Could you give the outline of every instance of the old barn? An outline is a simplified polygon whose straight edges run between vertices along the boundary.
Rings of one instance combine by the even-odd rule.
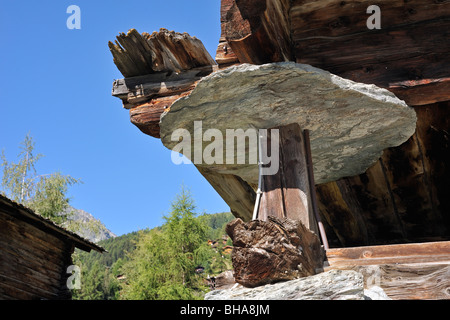
[[[71,298],[71,292],[67,285],[67,279],[73,275],[69,268],[72,264],[72,254],[76,248],[89,252],[93,250],[100,252],[105,252],[103,248],[75,234],[56,225],[51,221],[38,215],[31,210],[0,195],[0,300],[58,300]]]

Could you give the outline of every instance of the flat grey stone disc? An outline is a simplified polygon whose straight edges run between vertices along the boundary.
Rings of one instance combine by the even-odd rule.
[[[312,66],[288,62],[259,65],[242,64],[216,72],[202,79],[190,95],[179,99],[171,106],[170,110],[162,115],[160,124],[162,143],[171,150],[180,142],[172,140],[174,130],[182,128],[188,130],[192,137],[192,144],[197,143],[194,133],[194,121],[201,121],[203,132],[211,128],[220,130],[226,137],[226,129],[265,129],[297,122],[304,129],[310,129],[311,145],[315,179],[317,184],[338,180],[343,177],[361,174],[378,160],[384,149],[402,144],[416,131],[416,115],[414,109],[409,107],[392,93],[385,89],[348,80]],[[258,164],[238,164],[232,163],[216,164],[196,163],[197,166],[203,166],[223,174],[235,174],[252,185],[256,185],[258,181]],[[192,159],[194,146],[190,154],[184,154],[187,158]],[[257,151],[246,148],[246,153],[252,154]],[[208,142],[203,142],[203,148],[208,147]]]

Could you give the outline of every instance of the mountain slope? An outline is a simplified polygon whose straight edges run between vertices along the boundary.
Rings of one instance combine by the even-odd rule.
[[[70,207],[65,210],[63,214],[68,214],[68,220],[62,226],[76,233],[82,237],[95,243],[104,240],[116,237],[116,235],[106,228],[106,226],[99,220],[95,218],[89,213],[83,210]]]

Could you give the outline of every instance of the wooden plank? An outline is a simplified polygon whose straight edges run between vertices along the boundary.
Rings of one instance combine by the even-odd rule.
[[[327,267],[326,270],[336,269],[351,270],[357,271],[363,275],[364,288],[369,289],[373,286],[381,287],[388,297],[394,300],[446,300],[450,299],[450,262],[439,262],[435,263],[386,264],[376,265],[340,266],[332,268]]]
[[[26,281],[26,278],[21,279],[16,279],[0,274],[0,297],[3,299],[8,297],[12,300],[30,300],[53,299],[58,299],[58,294],[60,289],[56,287],[51,288],[51,287],[44,285],[40,285],[33,281]]]
[[[262,193],[259,207],[259,211],[257,215],[258,220],[267,221],[270,216],[281,218],[286,218],[286,212],[285,201],[282,187],[283,189],[283,172],[281,154],[281,148],[280,146],[279,159],[279,164],[278,162],[279,169],[277,173],[273,175],[266,175],[262,177],[262,185],[261,189]],[[273,149],[271,144],[272,140],[271,128],[267,133],[267,142],[262,144],[262,154],[269,154],[268,151]],[[263,164],[262,167],[273,166],[273,162],[268,164]],[[272,128],[278,130],[280,128]]]
[[[374,265],[400,263],[416,263],[439,262],[450,262],[450,240],[443,242],[417,243],[390,245],[372,246],[330,249],[326,251],[326,256],[331,268],[332,267],[363,265]]]
[[[129,65],[129,58],[141,61],[142,53],[131,50],[127,51],[119,45],[110,44],[111,51],[115,58],[116,65],[127,78],[115,80],[113,84],[112,95],[121,99],[125,108],[130,110],[130,121],[144,133],[156,138],[160,138],[159,125],[161,114],[171,106],[174,101],[191,93],[200,79],[219,69],[206,50],[199,40],[188,35],[171,32],[163,29],[159,33],[139,35],[136,31],[131,30],[127,35],[123,34],[119,35],[118,39],[122,39],[127,46],[130,39],[138,43],[146,41],[145,54],[149,54],[153,57],[151,69],[140,65],[143,69],[138,72],[134,71],[135,65]],[[144,47],[137,45],[138,49]]]
[[[160,128],[159,124],[161,115],[170,108],[173,103],[180,98],[191,93],[189,92],[182,93],[184,94],[165,97],[161,97],[153,99],[149,102],[144,103],[137,106],[133,105],[130,109],[129,113],[131,123],[138,127],[142,132],[146,134],[156,138],[160,138]]]
[[[280,129],[281,166],[283,181],[283,191],[286,214],[287,219],[299,220],[309,229],[317,232],[317,224],[314,216],[311,198],[311,193],[307,165],[304,134],[299,125],[290,125]]]
[[[295,41],[302,38],[323,36],[336,37],[361,32],[366,32],[370,35],[370,31],[365,24],[370,15],[366,13],[368,7],[374,3],[369,0],[348,0],[344,1],[334,0],[293,0],[290,13],[293,39]],[[448,16],[450,15],[450,6],[448,0],[439,1],[427,0],[409,0],[406,2],[402,0],[381,0],[376,3],[380,8],[381,12],[381,29],[388,29],[400,25],[406,28],[411,25],[430,20]]]
[[[142,102],[147,101],[155,97],[160,97],[171,96],[184,93],[185,92],[191,92],[195,88],[198,81],[191,79],[183,80],[170,82],[156,83],[148,83],[143,85],[139,88],[128,93],[127,100],[129,104],[137,104]]]
[[[93,249],[99,252],[104,252],[105,250],[99,246],[81,237],[76,234],[56,225],[55,223],[36,214],[29,209],[11,201],[8,199],[0,195],[0,213],[4,213],[12,217],[13,217],[33,226],[47,234],[52,235],[64,242],[70,242],[80,249],[89,252]]]
[[[218,67],[213,65],[206,66],[203,66],[180,72],[165,71],[121,79],[115,80],[113,84],[112,95],[118,97],[128,96],[130,93],[135,94],[143,88],[148,87],[154,93],[158,93],[163,96],[164,92],[160,92],[162,87],[166,90],[171,84],[176,86],[177,82],[183,83],[190,81],[194,82],[211,73],[217,70]],[[162,85],[166,83],[169,83],[169,85]]]
[[[442,78],[438,79],[427,79],[415,81],[404,81],[390,84],[388,89],[392,92],[399,98],[405,101],[410,105],[415,106],[419,106],[431,104],[442,101],[446,101],[449,100],[450,84],[450,78]]]
[[[216,64],[207,51],[200,40],[185,33],[182,34],[162,29],[151,34],[146,33],[140,34],[134,29],[130,29],[127,34],[121,32],[117,37],[115,43],[109,42],[108,44],[114,59],[115,64],[124,77],[131,77],[150,74],[157,72],[170,71],[179,72],[203,66],[212,65]]]
[[[272,62],[287,61],[292,61],[293,57],[291,49],[289,19],[289,14],[290,2],[287,0],[266,0],[258,2],[257,6],[253,0],[222,0],[221,13],[221,19],[222,37],[224,37],[241,63],[249,63],[260,64]]]
[[[217,65],[204,46],[202,42],[198,38],[191,36],[187,33],[180,33],[161,28],[158,32],[154,32],[150,35],[146,33],[143,34],[146,38],[151,49],[153,60],[153,64],[152,68],[155,72],[169,70],[176,72],[180,72],[184,70],[188,70],[204,66]]]
[[[263,176],[263,180],[262,189],[263,193],[261,199],[259,219],[266,221],[269,216],[292,219],[301,221],[308,229],[313,231],[318,234],[317,222],[312,209],[311,200],[311,193],[308,173],[304,139],[303,132],[298,124],[293,124],[268,130],[267,144],[263,144],[263,154],[267,154],[268,150],[271,150],[271,136],[270,132],[274,129],[279,130],[279,169],[276,174]]]
[[[65,246],[63,242],[59,239],[50,235],[47,235],[40,230],[26,224],[19,225],[15,224],[11,221],[5,221],[0,218],[1,241],[12,246],[16,245],[25,250],[32,248],[30,252],[31,254],[36,253],[37,256],[42,255],[45,259],[50,259],[58,256],[58,253],[64,250]]]
[[[28,266],[32,266],[38,268],[43,274],[54,277],[58,277],[61,272],[66,271],[62,268],[64,267],[61,261],[61,254],[56,257],[46,257],[43,252],[30,246],[25,244],[21,248],[20,243],[7,243],[0,239],[0,244],[2,247],[2,252],[1,256],[4,261],[8,261],[9,264],[14,264],[18,265],[23,264]]]
[[[431,1],[413,0],[406,3],[401,0],[384,0],[377,3],[381,10],[382,29],[378,30],[369,30],[366,25],[367,18],[366,9],[373,4],[369,1],[326,1],[294,0],[291,10],[292,37],[297,62],[309,64],[329,71],[340,76],[359,82],[378,85],[394,92],[409,105],[422,105],[435,102],[450,100],[448,82],[438,80],[448,78],[450,74],[448,59],[450,52],[450,44],[447,40],[450,35],[450,1]],[[403,82],[429,80],[431,84],[396,88],[395,84]]]
[[[153,61],[150,48],[144,37],[138,33],[135,29],[131,29],[127,34],[122,33],[118,35],[115,43],[109,42],[108,44],[116,65],[121,73],[126,77],[129,77],[144,74],[153,73]]]
[[[423,167],[426,174],[424,177],[428,182],[429,189],[427,191],[431,200],[431,204],[432,212],[427,215],[429,225],[427,229],[432,232],[433,236],[438,236],[449,237],[450,223],[450,201],[449,192],[450,170],[448,165],[450,162],[450,147],[449,143],[450,137],[450,101],[415,108],[419,119],[416,132],[418,146],[420,147],[421,153],[423,160]]]
[[[389,297],[395,300],[403,300],[407,299],[416,300],[437,300],[450,299],[450,262],[445,264],[426,264],[422,263],[418,264],[406,264],[384,265],[379,267],[380,285]]]
[[[220,70],[230,66],[240,63],[237,57],[234,53],[231,47],[228,43],[224,37],[219,40],[219,44],[217,48],[216,53],[215,59],[218,64]]]

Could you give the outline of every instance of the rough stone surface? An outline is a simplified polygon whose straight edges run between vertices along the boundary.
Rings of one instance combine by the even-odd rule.
[[[202,79],[190,95],[176,101],[161,117],[161,139],[164,145],[170,149],[174,148],[180,141],[172,141],[172,132],[177,129],[187,129],[191,134],[192,144],[200,145],[194,134],[194,121],[202,121],[202,131],[212,128],[219,129],[225,139],[227,129],[271,128],[297,122],[303,129],[310,129],[312,155],[316,182],[319,184],[362,173],[378,159],[384,149],[402,144],[414,133],[416,125],[416,115],[414,111],[390,92],[375,86],[353,82],[312,66],[288,62],[259,65],[245,64],[228,68],[214,73]],[[206,164],[193,162],[198,166],[205,166],[212,170],[225,174],[235,174],[255,187],[258,181],[258,164]],[[246,154],[252,154],[257,151],[251,148],[246,150]],[[183,153],[187,158],[192,159],[193,151],[189,154]],[[212,143],[204,140],[203,149]]]
[[[364,289],[364,293],[366,300],[393,300],[389,297],[388,297],[384,290],[380,287],[378,286],[374,286],[368,289]]]
[[[352,270],[332,270],[312,276],[273,284],[270,284],[254,288],[246,288],[240,285],[236,285],[230,289],[212,291],[206,294],[205,300],[371,300],[369,299],[380,300],[389,299],[384,293],[383,289],[377,290],[378,294],[365,295],[363,276],[362,274]]]

